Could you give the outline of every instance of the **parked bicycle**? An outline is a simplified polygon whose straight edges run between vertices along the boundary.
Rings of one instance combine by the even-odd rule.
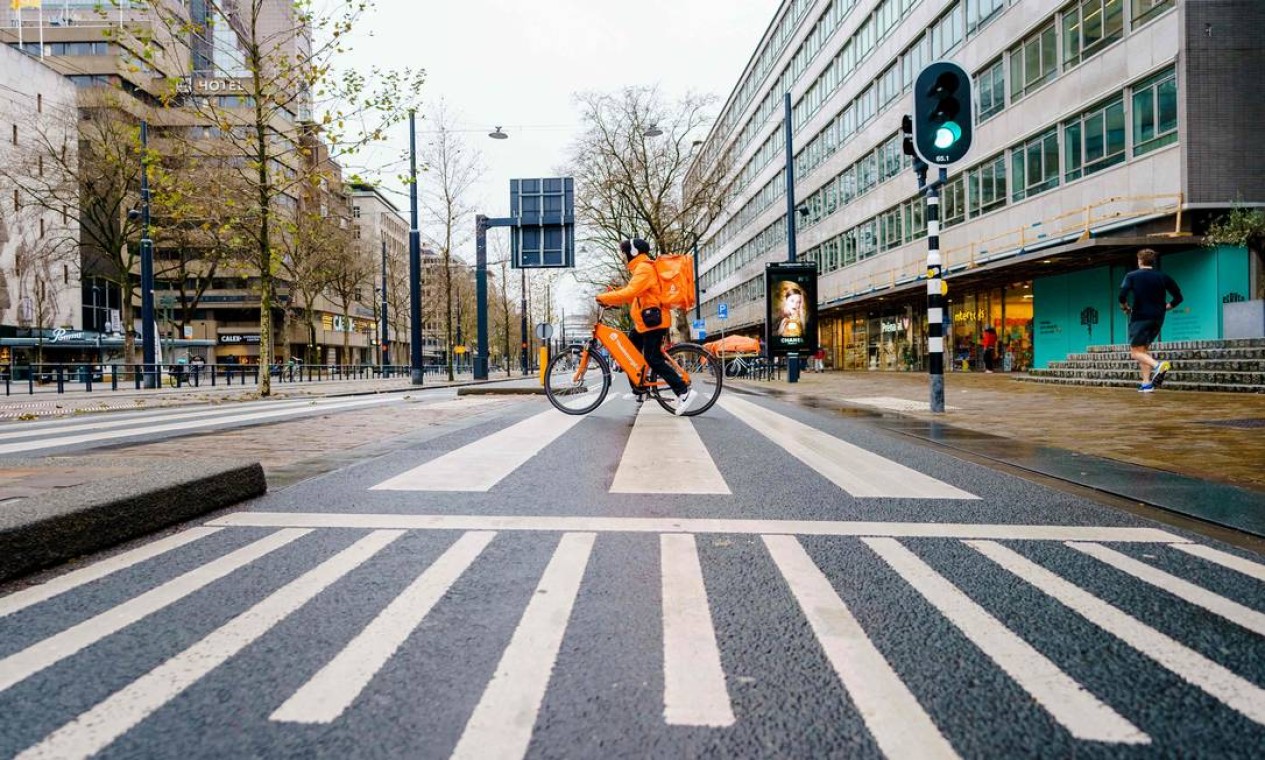
[[[553,357],[547,366],[544,381],[546,396],[557,409],[567,414],[582,415],[597,409],[605,400],[611,385],[612,367],[598,347],[603,347],[629,377],[641,379],[639,383],[660,406],[671,413],[676,408],[667,383],[654,375],[645,359],[624,332],[603,323],[600,314],[594,325],[592,337],[584,344],[573,345]],[[679,343],[663,347],[664,354],[680,375],[700,396],[699,404],[685,412],[685,416],[695,416],[708,410],[717,401],[723,386],[723,373],[720,361],[701,346],[691,343]]]

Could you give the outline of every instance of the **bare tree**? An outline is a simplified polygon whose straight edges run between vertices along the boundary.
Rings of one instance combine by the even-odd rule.
[[[349,357],[352,316],[352,304],[362,302],[366,283],[371,283],[375,269],[373,260],[364,248],[352,241],[349,235],[345,237],[345,243],[337,248],[331,257],[328,281],[328,289],[336,303],[340,306],[344,320],[343,332],[341,364],[350,364]]]
[[[723,210],[730,196],[726,159],[713,163],[701,177],[690,177],[694,150],[710,121],[714,98],[690,95],[669,103],[652,87],[629,87],[615,93],[584,93],[577,97],[585,119],[583,132],[571,149],[567,172],[576,178],[576,212],[586,223],[581,235],[595,252],[579,272],[580,281],[599,288],[625,282],[628,276],[624,258],[618,251],[619,240],[636,236],[648,238],[659,252],[687,253]]]
[[[213,127],[243,160],[232,164],[250,191],[251,203],[235,220],[241,235],[249,241],[253,250],[250,263],[260,279],[260,351],[259,394],[271,395],[269,367],[274,353],[273,318],[276,278],[282,258],[277,238],[280,218],[285,220],[313,169],[323,172],[325,166],[308,160],[311,151],[302,138],[312,128],[320,129],[335,161],[385,137],[386,130],[404,118],[423,81],[422,72],[412,70],[335,73],[334,66],[352,30],[373,4],[368,0],[351,3],[318,3],[313,0],[279,3],[266,0],[224,0],[210,3],[217,44],[223,35],[236,42],[236,56],[216,56],[214,76],[234,81],[238,93],[202,93],[195,90],[191,58],[176,63],[190,68],[173,81],[168,106],[182,109]],[[157,0],[145,0],[164,33],[180,39],[206,34],[207,29],[189,16],[189,4]],[[148,59],[161,56],[160,45],[152,45],[143,52]],[[190,149],[199,150],[199,143],[191,140]]]
[[[432,132],[421,151],[426,168],[426,176],[421,179],[420,196],[426,212],[425,217],[429,223],[423,232],[441,257],[444,307],[442,312],[447,346],[447,376],[450,381],[454,379],[452,351],[454,344],[453,262],[459,248],[470,242],[474,234],[474,209],[472,194],[473,187],[484,172],[481,155],[465,143],[460,133],[454,131],[456,116],[441,99],[431,111],[429,119]]]

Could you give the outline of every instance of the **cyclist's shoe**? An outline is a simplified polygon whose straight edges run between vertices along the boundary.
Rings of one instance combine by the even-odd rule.
[[[1151,383],[1145,383],[1140,385],[1138,392],[1143,393],[1153,393],[1156,387]]]
[[[1162,361],[1157,366],[1151,378],[1151,384],[1157,388],[1161,387],[1168,373],[1172,368],[1170,361]]]
[[[639,404],[644,403],[645,399],[645,395],[641,393],[625,393],[622,397],[623,400],[635,400]]]
[[[683,416],[688,410],[698,399],[698,394],[695,390],[691,388],[682,396],[678,400],[674,412],[676,416]]]

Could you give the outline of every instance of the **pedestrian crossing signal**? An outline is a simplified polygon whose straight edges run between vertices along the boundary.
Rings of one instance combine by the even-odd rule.
[[[928,65],[917,77],[914,90],[913,147],[919,157],[930,165],[947,166],[961,160],[969,150],[973,138],[971,82],[969,75],[957,64],[947,61],[939,61]]]

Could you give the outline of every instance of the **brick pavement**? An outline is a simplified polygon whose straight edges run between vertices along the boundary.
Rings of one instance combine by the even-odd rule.
[[[957,427],[1265,491],[1265,394],[1158,392],[1146,396],[1131,389],[1069,387],[1020,382],[1004,374],[950,373],[945,376],[947,412],[933,416],[927,409],[929,381],[922,373],[829,372],[802,374],[800,383],[731,381],[738,386],[878,409],[922,419],[936,419]]]

